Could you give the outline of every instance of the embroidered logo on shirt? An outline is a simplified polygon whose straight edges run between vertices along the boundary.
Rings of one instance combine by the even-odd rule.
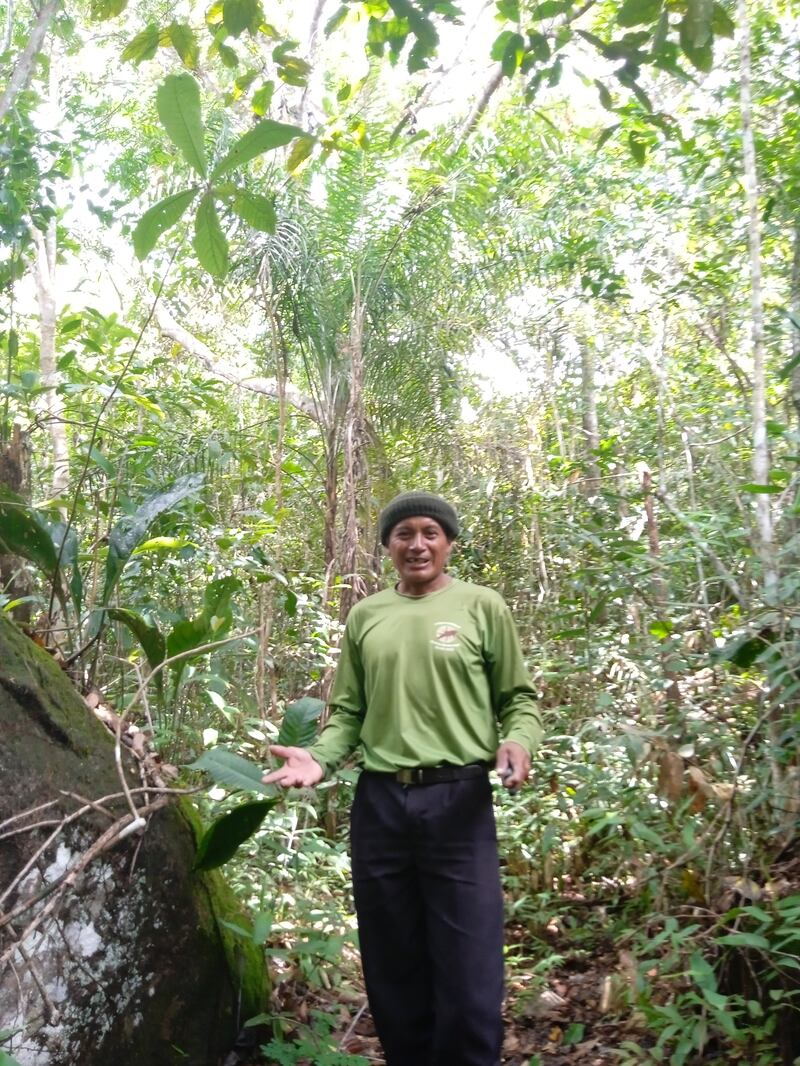
[[[444,650],[453,650],[459,647],[458,631],[462,628],[455,623],[447,622],[440,622],[435,624],[434,636],[431,642],[435,647]]]

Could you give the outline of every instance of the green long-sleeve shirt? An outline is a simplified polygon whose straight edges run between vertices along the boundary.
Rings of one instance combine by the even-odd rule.
[[[493,758],[500,737],[518,742],[532,753],[541,739],[541,721],[535,692],[523,662],[519,642],[511,614],[501,597],[493,590],[454,579],[445,587],[422,597],[408,597],[388,588],[358,603],[349,614],[332,692],[330,719],[310,751],[326,771],[342,761],[361,743],[366,769],[384,771],[417,766],[460,765]]]

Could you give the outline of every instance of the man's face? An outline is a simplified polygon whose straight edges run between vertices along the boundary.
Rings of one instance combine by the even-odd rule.
[[[392,528],[387,545],[390,556],[400,578],[400,591],[417,595],[442,587],[446,582],[444,571],[451,553],[452,545],[442,527],[434,518],[415,516],[400,521]]]

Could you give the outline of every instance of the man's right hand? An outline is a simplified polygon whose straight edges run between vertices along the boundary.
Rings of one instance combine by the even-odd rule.
[[[270,745],[269,750],[272,755],[285,760],[283,765],[279,769],[266,773],[262,777],[262,782],[266,784],[273,783],[286,788],[291,787],[312,787],[323,779],[324,771],[321,765],[317,763],[306,749],[297,747],[287,747],[276,745]]]

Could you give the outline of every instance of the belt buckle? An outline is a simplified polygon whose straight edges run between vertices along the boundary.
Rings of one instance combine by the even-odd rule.
[[[404,785],[415,784],[423,784],[424,780],[424,768],[419,767],[413,768],[406,768],[396,772],[396,778],[398,782]]]

